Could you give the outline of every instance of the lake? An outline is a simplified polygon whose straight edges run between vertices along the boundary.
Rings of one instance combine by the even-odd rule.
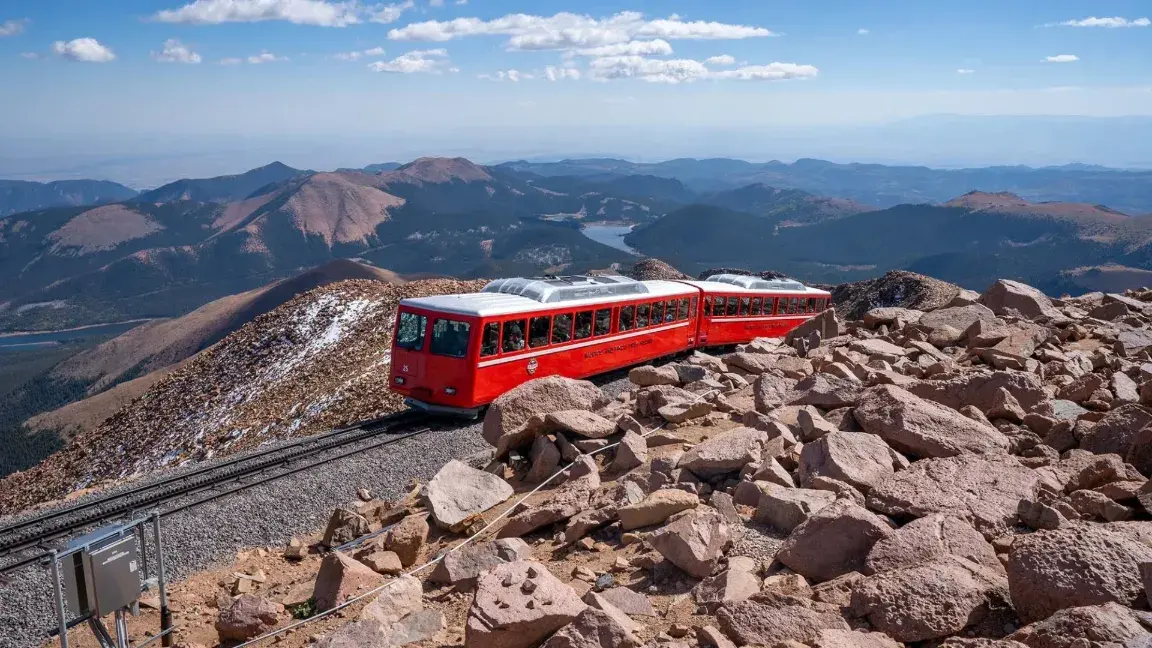
[[[118,335],[144,323],[144,321],[134,321],[99,325],[71,330],[32,333],[0,336],[0,352],[24,351],[53,346],[61,342],[98,336]]]
[[[586,237],[597,242],[629,253],[635,255],[639,255],[639,252],[629,247],[624,241],[624,237],[632,231],[633,226],[590,225],[582,228],[581,231]]]

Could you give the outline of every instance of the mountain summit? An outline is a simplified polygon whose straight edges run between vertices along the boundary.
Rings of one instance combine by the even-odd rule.
[[[465,182],[491,181],[494,177],[483,167],[475,164],[464,158],[447,158],[423,157],[401,166],[394,171],[381,174],[385,179],[394,181],[403,176],[429,183],[444,183],[456,181]]]

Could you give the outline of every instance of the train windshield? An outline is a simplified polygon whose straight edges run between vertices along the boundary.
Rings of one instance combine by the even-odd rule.
[[[409,312],[401,312],[396,334],[396,343],[398,347],[414,351],[420,351],[424,345],[427,317]]]
[[[433,325],[430,349],[432,354],[461,358],[466,356],[467,352],[470,330],[470,324],[466,322],[446,319],[436,319]]]

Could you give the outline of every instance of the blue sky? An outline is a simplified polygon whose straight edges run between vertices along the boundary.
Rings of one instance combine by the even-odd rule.
[[[906,1],[662,0],[622,1],[416,0],[380,4],[318,0],[6,0],[0,7],[0,71],[10,92],[0,107],[0,137],[127,136],[426,136],[479,128],[545,133],[558,128],[749,129],[799,129],[853,127],[942,113],[973,115],[1152,115],[1152,10],[1145,1]]]

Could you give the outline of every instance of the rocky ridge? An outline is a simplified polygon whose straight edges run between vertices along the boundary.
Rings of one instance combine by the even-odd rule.
[[[395,285],[365,279],[332,283],[304,294],[258,318],[182,365],[95,429],[79,435],[68,446],[33,468],[0,480],[0,512],[9,513],[86,488],[164,468],[251,449],[267,441],[295,437],[389,414],[403,408],[402,398],[387,389],[389,353],[396,306],[405,297],[476,291],[483,281],[427,280]]]
[[[391,582],[379,595],[283,636],[283,646],[581,646],[837,648],[1021,648],[1140,646],[1152,639],[1152,529],[1147,441],[1152,435],[1151,295],[1095,295],[1052,301],[1026,285],[1002,280],[971,301],[920,311],[886,307],[842,323],[828,311],[783,340],[759,339],[721,357],[698,353],[677,364],[633,369],[634,389],[611,399],[586,382],[553,377],[534,380],[501,397],[486,417],[483,436],[497,451],[485,470],[454,463],[421,489],[398,501],[361,500],[336,511],[322,535],[292,542],[271,564],[291,561],[291,580],[272,577],[253,585],[250,573],[233,573],[216,596],[217,628],[189,619],[184,640],[210,643],[287,624],[288,610],[322,610]],[[326,549],[377,529],[383,531],[344,553]],[[494,532],[451,554],[459,540],[491,523]],[[443,556],[431,574],[395,575]],[[539,493],[528,493],[564,465],[564,474]]]

